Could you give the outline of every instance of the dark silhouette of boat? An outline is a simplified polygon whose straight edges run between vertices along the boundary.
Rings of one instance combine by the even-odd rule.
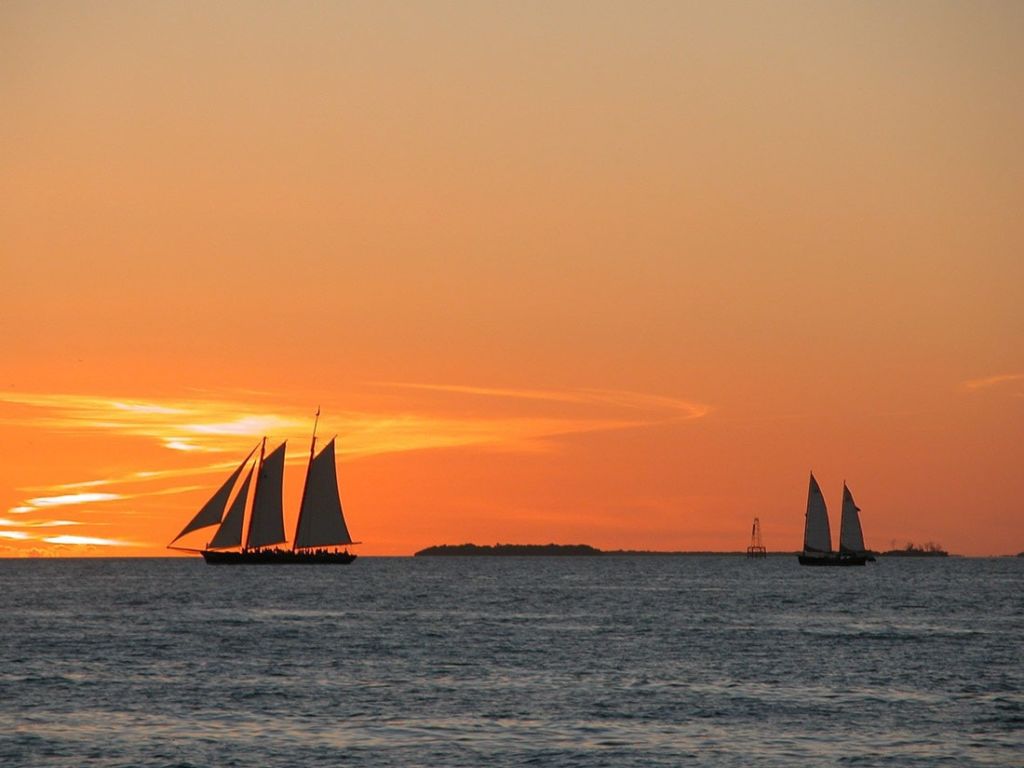
[[[803,550],[798,556],[799,565],[812,566],[862,566],[876,559],[865,548],[859,513],[860,509],[856,506],[851,493],[844,481],[839,551],[831,549],[831,537],[826,504],[817,482],[811,472],[806,513]]]
[[[286,549],[264,549],[247,551],[228,551],[202,550],[201,553],[208,564],[217,565],[250,564],[348,564],[358,557],[346,551],[317,550],[297,551]]]
[[[285,456],[285,442],[266,455],[266,437],[261,441],[258,461],[248,471],[238,490],[232,495],[239,478],[256,452],[255,447],[210,499],[169,545],[170,549],[198,552],[210,565],[349,564],[357,557],[346,549],[353,543],[345,521],[339,494],[335,461],[335,437],[316,455],[316,424],[315,420],[307,471],[295,534],[291,547],[285,546],[282,493]],[[215,525],[219,526],[210,542],[202,549],[175,546],[176,542],[188,533]],[[249,511],[244,545],[242,534],[247,507]],[[254,472],[256,476],[250,503],[249,492]]]

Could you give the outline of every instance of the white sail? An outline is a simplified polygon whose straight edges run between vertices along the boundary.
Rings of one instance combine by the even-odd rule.
[[[831,553],[831,537],[826,505],[818,483],[811,472],[805,520],[804,545],[804,551],[814,553]]]
[[[244,514],[253,469],[250,469],[224,520],[209,545],[210,549],[217,549],[237,547],[241,545]]]
[[[176,541],[192,531],[220,523],[231,492],[245,465],[253,455],[254,447],[243,461],[234,471],[227,480],[213,495],[195,516],[175,538],[171,543]]]
[[[865,550],[863,535],[859,517],[859,511],[849,490],[844,483],[840,536],[840,551],[859,554],[863,554]]]
[[[282,502],[285,443],[283,443],[261,461],[255,492],[246,545],[250,549],[270,546],[285,541]]]
[[[344,518],[338,487],[335,461],[334,438],[310,462],[296,530],[294,545],[296,549],[331,546],[352,543]]]

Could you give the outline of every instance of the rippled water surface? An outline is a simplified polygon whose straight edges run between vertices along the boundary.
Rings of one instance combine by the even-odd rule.
[[[94,766],[496,766],[788,766],[792,765],[1007,766],[1024,764],[1024,559],[883,560],[866,568],[802,569],[791,556],[756,561],[724,556],[572,558],[361,558],[349,567],[209,567],[198,560],[0,560],[0,765]]]

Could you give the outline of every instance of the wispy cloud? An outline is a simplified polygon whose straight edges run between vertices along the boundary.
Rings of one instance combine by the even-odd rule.
[[[66,432],[106,431],[122,436],[154,439],[169,449],[179,451],[232,451],[239,449],[239,437],[246,442],[259,435],[288,433],[305,428],[307,420],[297,413],[267,412],[266,405],[213,399],[146,401],[89,395],[0,392],[0,402],[31,407],[33,412],[1,417],[5,423]],[[262,412],[258,415],[249,415],[253,410]]]
[[[108,486],[119,486],[157,482],[174,478],[197,477],[224,472],[237,466],[237,461],[198,465],[192,467],[163,470],[145,470],[98,479],[42,486],[27,487],[21,490],[38,491],[42,490],[59,491]],[[204,486],[186,485],[134,494],[121,494],[121,499],[136,498],[140,496],[169,495],[191,491]],[[17,507],[8,511],[13,512],[33,511],[33,507]]]
[[[483,397],[504,398],[582,405],[595,405],[637,410],[659,410],[673,412],[685,418],[700,418],[711,411],[710,405],[670,397],[627,391],[584,388],[576,390],[546,390],[495,388],[461,385],[446,385],[398,382],[381,382],[383,386],[471,395]]]
[[[13,520],[5,518],[0,518],[0,526],[16,528],[37,528],[60,527],[81,525],[80,521],[64,520],[40,520],[36,521],[24,520]]]
[[[44,508],[112,501],[124,498],[122,494],[113,493],[86,492],[82,493],[38,497],[27,499],[25,503],[34,508]]]
[[[135,546],[134,543],[115,539],[63,534],[56,535],[48,534],[36,529],[46,529],[81,525],[78,521],[60,520],[47,520],[24,523],[20,523],[5,519],[0,519],[0,526],[7,526],[16,530],[0,530],[0,538],[15,541],[33,541],[51,544],[79,546]]]
[[[60,535],[41,539],[45,543],[57,545],[117,547],[134,546],[131,542],[120,541],[120,540],[86,536],[64,535]]]
[[[396,412],[335,410],[334,423],[344,429],[338,444],[339,453],[353,457],[414,450],[479,445],[501,445],[510,449],[528,449],[526,443],[547,437],[699,418],[710,412],[707,405],[675,398],[634,392],[592,389],[562,390],[533,390],[462,385],[395,382],[378,385],[401,389],[580,406],[587,410],[541,415],[525,412],[517,415],[481,414],[478,408],[467,414],[438,414],[420,404],[419,409]],[[258,437],[270,434],[281,438],[307,434],[310,426],[307,411],[261,403],[215,399],[179,400],[139,400],[85,395],[19,393],[0,393],[0,402],[30,407],[34,411],[0,419],[46,430],[103,431],[114,436],[149,438],[176,452],[235,452],[249,448]],[[140,471],[130,475],[61,484],[48,489],[80,489],[201,475],[223,470],[231,461],[186,468]],[[42,500],[27,503],[34,508],[48,503]],[[53,500],[52,504],[75,503],[69,500]]]
[[[1013,382],[1024,381],[1024,373],[1013,373],[1011,374],[1001,374],[977,379],[969,380],[963,383],[964,388],[972,391],[994,387]]]
[[[39,541],[51,543],[83,543],[90,537],[78,537],[74,536],[46,534],[42,529],[62,528],[70,526],[78,526],[83,524],[77,521],[60,519],[50,520],[28,520],[24,519],[14,520],[6,518],[0,518],[0,525],[6,530],[0,530],[0,538],[12,541]],[[98,541],[114,541],[104,539]]]

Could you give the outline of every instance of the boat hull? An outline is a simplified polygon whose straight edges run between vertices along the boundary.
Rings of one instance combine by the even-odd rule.
[[[206,563],[212,565],[345,565],[355,560],[357,556],[346,551],[339,552],[329,551],[298,551],[274,549],[275,550],[227,551],[201,550],[201,553]]]
[[[825,555],[808,555],[802,554],[798,555],[799,565],[808,566],[842,567],[845,566],[864,566],[869,559],[872,561],[875,559],[867,555],[843,554],[834,553]]]

